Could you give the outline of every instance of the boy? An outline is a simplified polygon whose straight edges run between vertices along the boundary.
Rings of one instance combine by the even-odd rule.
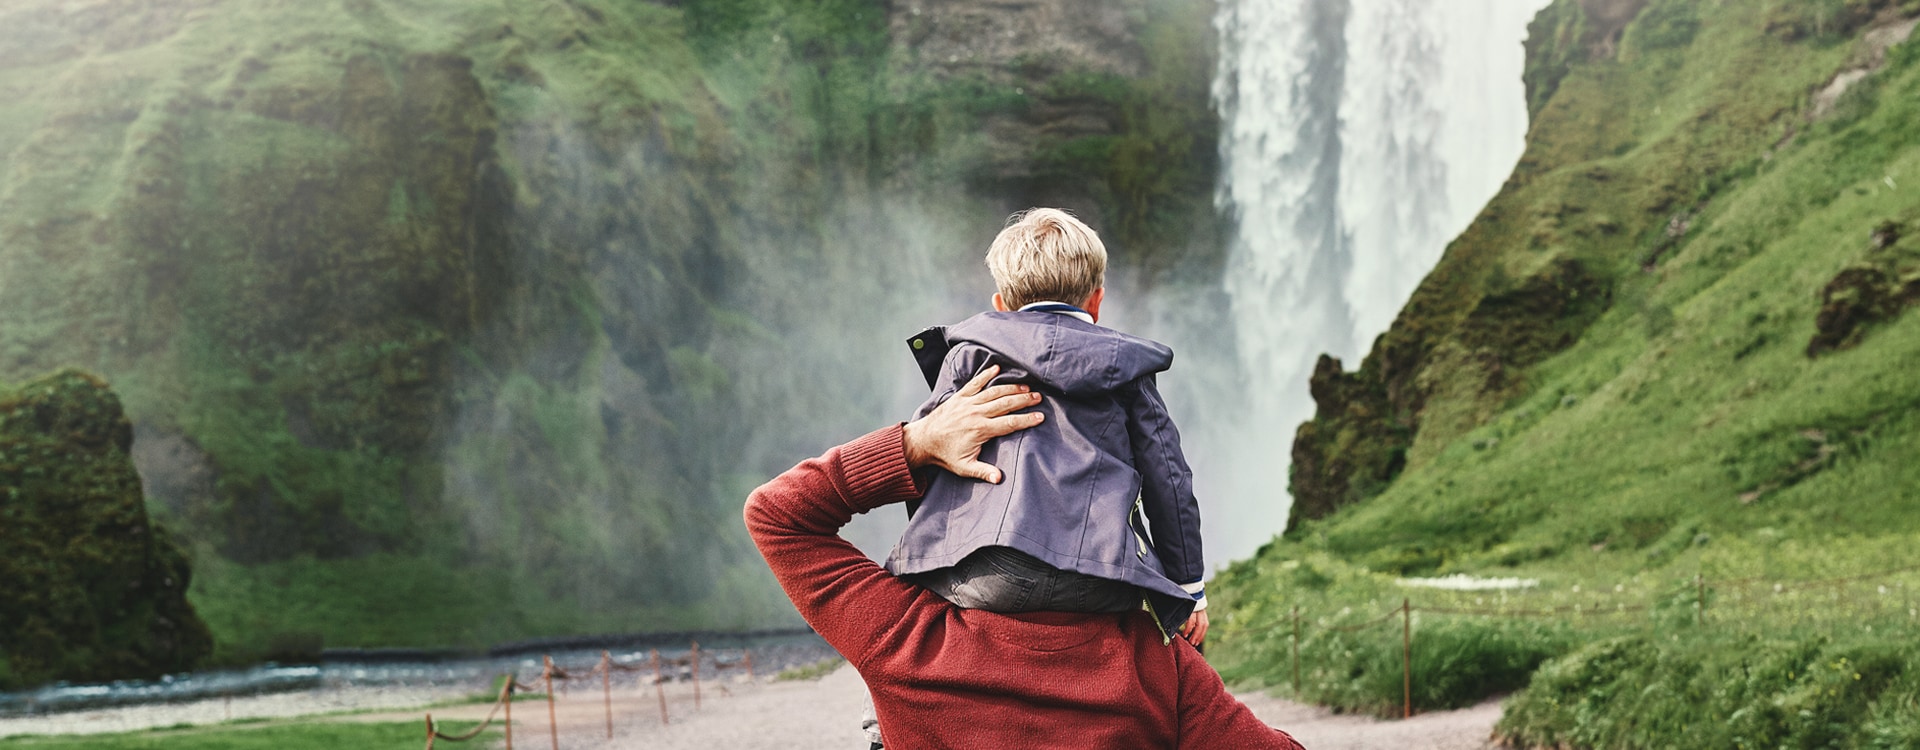
[[[1105,248],[1094,231],[1063,210],[1039,208],[1014,215],[987,252],[986,263],[997,285],[993,309],[950,327],[934,327],[909,341],[933,392],[914,417],[919,420],[991,363],[1002,368],[994,383],[1023,383],[1046,395],[1037,408],[1045,419],[1038,427],[986,444],[979,458],[1004,473],[983,482],[941,471],[930,479],[923,500],[910,505],[910,524],[886,561],[887,569],[965,608],[993,611],[1124,612],[1147,607],[1166,632],[1178,631],[1198,646],[1207,629],[1198,510],[1178,436],[1155,385],[1155,375],[1172,364],[1170,348],[1096,325],[1104,295]]]
[[[933,327],[908,341],[933,393],[913,417],[920,420],[991,364],[1002,368],[992,384],[1022,383],[1046,395],[1036,408],[1044,418],[1038,426],[987,443],[978,460],[999,468],[999,475],[969,478],[942,471],[928,479],[923,499],[909,504],[910,523],[886,561],[887,572],[921,586],[964,608],[1001,612],[1126,612],[1146,608],[1160,626],[1164,642],[1175,631],[1198,647],[1208,630],[1198,509],[1178,435],[1156,388],[1155,375],[1171,366],[1171,349],[1096,325],[1104,297],[1105,248],[1094,231],[1063,210],[1038,208],[1014,215],[990,246],[985,261],[996,283],[993,310],[949,327]],[[883,743],[870,710],[862,725],[875,749]]]

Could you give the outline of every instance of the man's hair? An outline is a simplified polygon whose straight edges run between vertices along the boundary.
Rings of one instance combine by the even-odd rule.
[[[1050,208],[1034,208],[1012,215],[987,252],[985,262],[1007,307],[1014,310],[1036,302],[1054,301],[1080,305],[1104,284],[1107,254],[1102,242],[1093,230],[1064,210]]]

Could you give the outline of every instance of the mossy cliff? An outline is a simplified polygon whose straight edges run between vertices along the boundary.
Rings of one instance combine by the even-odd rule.
[[[309,655],[315,647],[474,644],[538,634],[774,624],[792,617],[740,532],[736,504],[758,478],[898,413],[911,368],[897,349],[900,335],[978,304],[978,254],[1006,212],[1040,200],[1078,207],[1108,236],[1123,283],[1150,284],[1219,262],[1208,199],[1215,159],[1207,86],[1212,66],[1208,3],[1186,0],[1101,3],[1023,20],[1020,37],[970,49],[966,20],[994,16],[969,3],[902,4],[865,0],[519,0],[485,5],[453,0],[27,2],[0,11],[0,378],[76,364],[109,377],[125,400],[152,508],[197,554],[194,599],[219,640],[219,660]],[[880,304],[912,316],[887,326],[857,326]],[[1062,46],[1094,27],[1103,44]],[[899,373],[845,362],[899,362]]]
[[[1539,384],[1527,375],[1532,366],[1575,343],[1621,291],[1639,295],[1675,251],[1695,235],[1701,216],[1737,180],[1751,174],[1814,113],[1810,95],[1850,64],[1841,45],[1900,4],[1891,2],[1839,2],[1706,10],[1687,4],[1621,0],[1554,2],[1530,25],[1526,79],[1533,119],[1527,152],[1502,191],[1454,244],[1355,372],[1346,372],[1337,360],[1324,359],[1311,383],[1320,413],[1300,428],[1294,448],[1293,519],[1317,518],[1379,493],[1407,466],[1417,466]],[[1751,15],[1759,26],[1711,47],[1694,43],[1707,19]],[[1701,80],[1714,80],[1719,90],[1704,90]]]
[[[1527,81],[1533,118],[1525,154],[1501,192],[1455,242],[1356,371],[1325,360],[1312,381],[1320,411],[1295,442],[1295,521],[1284,537],[1216,577],[1216,662],[1227,675],[1283,687],[1291,682],[1291,607],[1304,615],[1302,697],[1370,711],[1398,710],[1401,688],[1399,633],[1332,630],[1413,600],[1414,707],[1458,706],[1512,690],[1501,734],[1526,747],[1909,747],[1920,741],[1917,577],[1920,543],[1920,437],[1914,237],[1920,211],[1920,44],[1911,41],[1920,3],[1893,0],[1557,1],[1531,27]],[[1538,581],[1528,589],[1451,592],[1400,579],[1457,574]]]
[[[0,389],[0,532],[0,576],[7,584],[0,587],[0,690],[58,677],[87,680],[155,676],[192,667],[212,649],[209,632],[186,599],[190,576],[188,560],[164,529],[148,517],[139,479],[129,453],[133,430],[113,392],[97,378],[71,369]]]

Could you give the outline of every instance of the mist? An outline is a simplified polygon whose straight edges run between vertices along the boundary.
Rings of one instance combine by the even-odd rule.
[[[1315,412],[1308,381],[1322,353],[1354,370],[1449,244],[1496,193],[1522,152],[1528,123],[1521,77],[1527,24],[1546,0],[1478,0],[1440,4],[1413,0],[1244,0],[1223,4],[1215,22],[1222,54],[1212,90],[1222,121],[1222,169],[1215,205],[1229,223],[1227,267],[1216,288],[1169,299],[1159,307],[1167,340],[1189,338],[1203,355],[1199,374],[1178,391],[1203,504],[1209,560],[1218,564],[1248,556],[1286,527],[1289,518],[1288,469],[1295,429]],[[1226,308],[1225,321],[1179,310],[1194,305]]]
[[[0,114],[0,377],[16,381],[69,365],[103,375],[126,404],[149,508],[192,554],[194,599],[226,662],[263,658],[287,647],[482,644],[537,634],[755,627],[798,622],[745,537],[738,511],[751,488],[802,459],[909,415],[927,392],[902,342],[914,332],[985,310],[993,287],[980,258],[1009,213],[1039,204],[1066,207],[1096,226],[1113,252],[1105,323],[1173,346],[1176,365],[1161,378],[1195,466],[1210,564],[1242,558],[1286,528],[1286,461],[1294,428],[1312,412],[1305,376],[1320,351],[1354,361],[1512,164],[1525,126],[1518,77],[1523,19],[1538,3],[1272,2],[1169,0],[1024,8],[694,1],[669,6],[594,2],[255,4],[216,0],[106,1],[83,7],[32,0],[0,10],[0,89],[19,104]],[[905,516],[883,510],[846,531],[864,551],[884,556]],[[997,29],[994,46],[973,43],[981,23]],[[1472,29],[1512,42],[1476,43]]]

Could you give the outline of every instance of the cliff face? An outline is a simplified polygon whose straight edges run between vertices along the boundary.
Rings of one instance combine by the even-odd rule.
[[[535,634],[763,624],[791,616],[738,530],[737,501],[758,478],[893,414],[895,377],[883,367],[820,383],[793,373],[843,371],[847,360],[904,363],[894,333],[846,334],[877,305],[910,311],[898,334],[955,312],[948,280],[978,275],[978,252],[1010,210],[1041,202],[1076,206],[1108,237],[1119,275],[1148,282],[1173,273],[1206,273],[1215,126],[1207,104],[1211,34],[1203,0],[996,7],[991,4],[689,0],[673,4],[538,0],[502,3],[44,2],[0,8],[0,176],[0,378],[78,364],[110,377],[125,400],[151,502],[200,560],[194,596],[230,660],[262,656],[272,644],[377,645],[480,643]]]
[[[1286,537],[1214,578],[1217,648],[1208,655],[1228,676],[1292,684],[1292,625],[1303,622],[1299,694],[1354,710],[1398,711],[1403,694],[1400,637],[1365,628],[1365,620],[1406,600],[1432,616],[1412,621],[1414,707],[1460,706],[1511,690],[1499,732],[1509,745],[1531,747],[1911,746],[1920,722],[1920,652],[1914,648],[1913,551],[1920,543],[1920,388],[1920,318],[1914,315],[1920,163],[1920,2],[1867,0],[1601,3],[1560,0],[1539,15],[1529,47],[1533,118],[1525,155],[1503,190],[1457,240],[1355,372],[1324,360],[1313,382],[1320,413],[1298,433],[1294,482],[1302,516]],[[1428,576],[1490,588],[1448,591]]]
[[[1717,12],[1720,23],[1758,23],[1746,40],[1707,50],[1694,43],[1709,14],[1686,4],[1615,0],[1555,2],[1529,28],[1527,85],[1534,118],[1526,154],[1501,193],[1455,242],[1356,371],[1347,372],[1338,360],[1324,359],[1311,384],[1320,411],[1300,428],[1293,449],[1293,520],[1319,518],[1382,492],[1403,470],[1427,463],[1445,447],[1535,389],[1534,366],[1578,341],[1625,287],[1639,300],[1646,282],[1664,277],[1663,264],[1696,233],[1701,215],[1716,205],[1731,182],[1742,179],[1816,117],[1817,102],[1803,106],[1803,98],[1841,72],[1831,60],[1767,76],[1726,76],[1708,54],[1758,61],[1776,46],[1804,55],[1898,21],[1898,2],[1852,2],[1817,8],[1785,6]],[[1724,91],[1664,96],[1645,87],[1681,83],[1669,69],[1684,58],[1692,61],[1696,75],[1714,75]],[[1887,282],[1861,294],[1874,300],[1900,298]],[[1854,316],[1843,302],[1832,315],[1839,328]],[[1862,309],[1884,309],[1885,303],[1869,300]]]
[[[187,559],[164,529],[149,519],[129,451],[133,432],[114,394],[97,378],[70,369],[0,391],[0,519],[0,576],[7,584],[0,588],[0,688],[20,687],[49,679],[101,680],[156,676],[190,668],[211,651],[211,636],[185,597],[191,579]]]

